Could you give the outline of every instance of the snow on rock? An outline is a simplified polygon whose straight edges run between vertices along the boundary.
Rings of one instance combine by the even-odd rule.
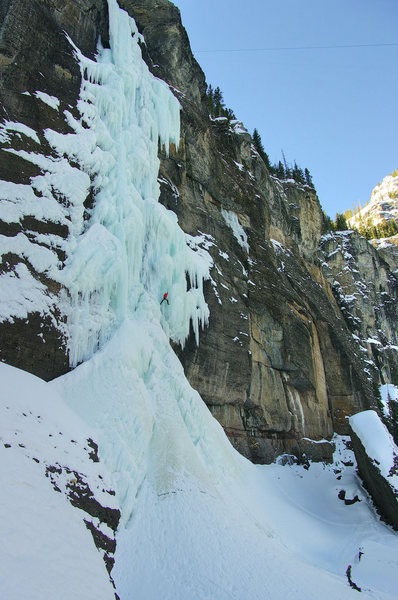
[[[59,108],[60,103],[59,99],[54,96],[51,96],[44,92],[40,91],[35,91],[34,95],[43,102],[55,110],[58,110]]]
[[[376,505],[383,519],[398,530],[398,449],[388,431],[375,411],[369,410],[350,417],[349,422],[353,433],[351,435],[360,474]]]
[[[41,600],[56,597],[60,600],[78,599],[109,600],[114,599],[114,590],[107,574],[101,553],[97,549],[84,521],[90,522],[94,528],[100,522],[68,502],[67,495],[80,486],[92,490],[91,502],[103,507],[117,508],[114,497],[107,492],[109,484],[104,466],[90,460],[91,447],[89,441],[93,433],[64,403],[54,389],[39,378],[0,362],[1,393],[0,398],[0,454],[0,526],[2,542],[0,552],[0,582],[1,596],[10,600]],[[109,527],[106,531],[108,539],[114,536]]]
[[[22,123],[16,122],[6,121],[0,125],[0,142],[5,143],[9,141],[10,137],[9,133],[22,134],[29,138],[38,144],[40,144],[40,141],[36,132],[31,128],[27,126]]]
[[[398,449],[386,427],[382,422],[376,412],[371,410],[361,412],[349,418],[349,422],[351,427],[362,443],[370,459],[376,463],[382,475],[387,478],[390,483],[396,490],[398,495]]]
[[[12,322],[14,318],[27,318],[28,314],[36,312],[51,315],[56,304],[56,298],[47,292],[46,288],[42,283],[32,276],[29,270],[25,264],[17,264],[13,272],[6,273],[1,277],[0,296],[0,320],[8,320]],[[10,310],[11,305],[13,307],[11,312]]]
[[[240,223],[237,215],[235,212],[222,209],[221,212],[227,225],[229,226],[232,231],[234,236],[238,242],[241,247],[246,250],[247,253],[249,253],[249,248],[247,235]]]
[[[232,131],[236,134],[248,134],[248,132],[242,122],[236,119],[232,119],[230,122],[230,127]]]
[[[359,227],[363,224],[379,225],[384,219],[388,222],[394,220],[398,225],[398,171],[394,171],[393,173],[385,177],[382,182],[375,187],[372,192],[369,203],[359,210],[349,221],[350,226],[355,227]]]

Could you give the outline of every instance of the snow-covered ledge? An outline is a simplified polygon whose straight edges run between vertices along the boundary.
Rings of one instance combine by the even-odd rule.
[[[351,437],[360,475],[367,489],[371,495],[383,519],[398,530],[398,449],[387,429],[375,411],[369,410],[353,415],[349,420],[351,431]]]

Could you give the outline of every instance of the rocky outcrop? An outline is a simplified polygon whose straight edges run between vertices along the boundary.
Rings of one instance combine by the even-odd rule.
[[[359,473],[365,487],[371,495],[381,517],[385,521],[398,531],[398,456],[397,449],[386,429],[372,410],[364,413],[355,415],[350,420],[350,435]]]
[[[389,223],[394,220],[398,226],[398,169],[391,174],[386,176],[373,190],[369,202],[349,219],[350,226],[357,229],[364,227],[375,226],[380,225],[383,221]]]
[[[324,262],[322,266],[324,275],[332,289],[347,325],[358,342],[367,361],[365,368],[371,377],[375,377],[375,372],[379,372],[382,383],[391,382],[394,378],[394,372],[396,368],[396,348],[398,344],[398,335],[396,325],[398,321],[397,304],[398,282],[396,272],[391,268],[391,264],[384,260],[384,255],[375,249],[370,242],[354,231],[349,231],[323,236],[320,247]]]
[[[375,239],[371,240],[372,245],[377,249],[379,254],[383,259],[389,266],[391,271],[394,273],[398,272],[398,233],[397,235],[382,239]]]
[[[72,131],[63,112],[67,110],[76,115],[76,106],[81,84],[81,73],[68,37],[88,56],[94,56],[99,35],[104,45],[108,44],[107,0],[94,1],[90,0],[9,0],[0,4],[0,115],[2,123],[0,158],[1,202],[0,227],[1,245],[0,272],[7,280],[6,286],[11,290],[19,273],[28,271],[36,283],[15,301],[17,311],[1,323],[1,336],[0,359],[29,371],[47,380],[66,372],[69,368],[61,326],[65,316],[53,307],[52,298],[60,293],[60,285],[39,269],[30,258],[10,242],[22,234],[31,243],[53,252],[61,263],[66,258],[61,246],[69,233],[69,220],[63,223],[49,214],[43,206],[42,218],[38,218],[34,205],[46,199],[50,191],[41,189],[40,182],[32,186],[31,208],[22,208],[26,194],[24,188],[13,188],[12,193],[6,182],[29,186],[43,171],[43,167],[23,155],[23,151],[53,157],[53,151],[44,134],[47,127],[64,134]],[[29,308],[39,287],[49,299],[39,309]],[[66,204],[66,199],[54,189],[59,205]],[[93,199],[88,193],[87,204]]]
[[[91,533],[96,548],[100,551],[113,586],[115,587],[111,573],[115,561],[114,556],[116,549],[116,532],[120,519],[120,509],[113,506],[104,505],[103,498],[97,498],[99,489],[92,490],[85,474],[67,466],[58,464],[46,466],[46,476],[51,482],[54,491],[63,493],[74,507],[84,512],[83,520],[86,527]],[[85,448],[91,460],[99,462],[97,454],[97,445],[89,438],[87,446],[96,448],[94,453]],[[102,493],[111,496],[115,496],[115,491],[102,488]],[[65,486],[65,478],[68,480]]]
[[[252,144],[251,137],[240,122],[208,117],[205,77],[192,55],[178,9],[167,0],[120,0],[120,6],[132,15],[145,39],[142,51],[152,73],[168,82],[181,104],[182,142],[166,156],[161,148],[160,201],[177,214],[180,225],[197,246],[208,249],[214,264],[205,294],[210,310],[209,326],[201,333],[199,347],[191,335],[183,349],[176,348],[191,385],[197,389],[236,447],[255,462],[269,462],[282,453],[326,459],[332,455],[332,432],[347,433],[346,417],[374,403],[372,383],[378,364],[369,372],[366,360],[333,283],[333,252],[322,242],[322,254],[318,254],[323,218],[320,204],[314,189],[272,177]],[[9,2],[2,13],[1,47],[5,58],[0,66],[0,90],[4,122],[21,123],[30,129],[7,125],[3,131],[0,178],[8,182],[31,184],[41,168],[13,151],[40,149],[40,154],[52,156],[53,151],[43,133],[47,127],[65,134],[70,129],[64,110],[76,114],[81,75],[65,32],[87,56],[93,56],[98,35],[107,46],[106,3],[84,0],[29,2]],[[0,324],[2,339],[0,358],[49,380],[70,368],[61,327],[66,317],[50,299],[59,296],[61,286],[36,268],[23,253],[4,253],[0,272],[17,276],[21,263],[47,291],[48,302],[39,313],[27,310],[23,317],[14,316]],[[62,266],[62,241],[69,237],[69,223],[17,213],[14,220],[2,220],[1,232],[9,241],[20,233],[56,254]],[[23,8],[28,6],[38,35],[34,43],[22,24]],[[379,275],[393,299],[396,292],[386,264]],[[88,209],[95,200],[95,189],[88,184],[84,206]],[[39,203],[44,193],[33,186]],[[331,267],[321,266],[331,259]],[[363,317],[370,318],[371,307]],[[386,339],[394,334],[389,328]],[[66,200],[59,195],[60,205]]]

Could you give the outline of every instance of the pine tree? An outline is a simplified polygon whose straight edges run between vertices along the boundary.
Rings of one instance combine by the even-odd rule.
[[[274,170],[272,166],[271,165],[270,160],[268,155],[265,151],[262,142],[261,137],[257,129],[255,128],[253,132],[253,136],[252,137],[254,146],[259,155],[262,159],[263,160],[265,165],[270,172],[274,172]]]
[[[257,129],[255,128],[253,132],[253,137],[252,135],[253,143],[257,151],[260,155],[260,157],[263,152],[264,154],[264,148],[262,142],[261,137]]]
[[[277,165],[274,168],[275,175],[280,179],[285,179],[285,170],[283,165],[281,161],[279,161]]]
[[[211,84],[207,87],[207,91],[206,93],[208,110],[210,115],[213,115],[214,111],[214,92],[212,87]]]
[[[215,116],[217,117],[222,116],[222,111],[225,107],[225,106],[222,93],[219,87],[216,87],[213,94],[214,104],[214,108]]]
[[[210,84],[207,88],[206,94],[207,102],[209,113],[212,117],[225,117],[230,121],[237,118],[231,108],[226,108],[223,98],[223,95],[219,87],[213,89]]]
[[[284,154],[283,149],[281,151],[283,160],[284,168],[286,176],[287,176],[288,169],[288,165]]]
[[[292,173],[293,177],[293,178],[296,182],[301,184],[305,184],[305,181],[304,174],[301,168],[300,169],[295,161]]]
[[[224,116],[230,121],[236,119],[236,117],[234,113],[231,108],[227,108],[223,110],[223,116]]]
[[[322,228],[322,234],[334,231],[334,224],[331,218],[323,211],[322,212],[323,217]]]
[[[348,225],[346,219],[344,215],[339,213],[336,213],[335,222],[334,221],[335,231],[341,231],[348,230]]]
[[[305,183],[309,186],[313,188],[314,188],[314,186],[312,178],[310,173],[308,169],[309,168],[305,168],[304,172],[305,178]]]

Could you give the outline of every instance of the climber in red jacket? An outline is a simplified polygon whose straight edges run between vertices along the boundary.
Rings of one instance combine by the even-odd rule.
[[[165,301],[166,301],[168,305],[169,303],[167,296],[168,298],[168,292],[166,292],[163,297],[162,301],[159,303],[161,304]]]

